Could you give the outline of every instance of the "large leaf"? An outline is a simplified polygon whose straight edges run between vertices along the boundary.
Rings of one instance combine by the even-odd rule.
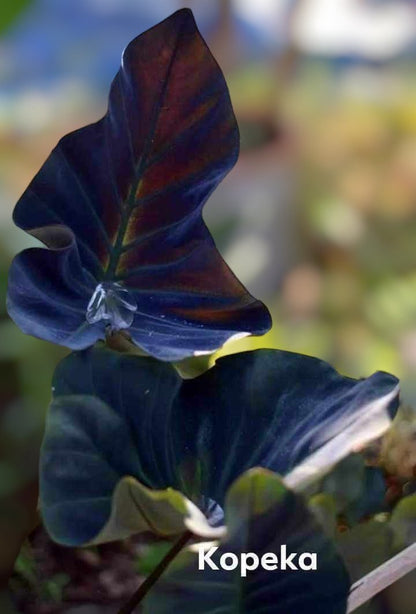
[[[270,317],[264,305],[251,297],[223,261],[201,216],[202,207],[213,190],[237,161],[239,146],[239,135],[228,92],[222,73],[197,29],[190,10],[181,10],[132,41],[124,51],[121,68],[111,86],[108,111],[103,119],[64,137],[53,151],[16,206],[13,219],[18,226],[41,240],[49,249],[31,248],[19,254],[12,264],[9,281],[8,309],[11,316],[24,332],[76,349],[85,348],[104,336],[107,325],[114,329],[127,328],[134,342],[151,354],[163,360],[178,360],[195,353],[213,351],[235,334],[262,334],[271,326]]]
[[[278,476],[261,469],[250,471],[233,484],[227,496],[226,507],[227,535],[211,559],[219,569],[198,569],[198,552],[204,545],[200,544],[183,551],[171,565],[144,601],[144,613],[166,614],[177,610],[184,614],[287,614],[291,612],[298,614],[345,614],[350,582],[344,566],[331,541],[325,535],[299,496],[286,489]],[[242,554],[253,553],[261,560],[266,553],[276,554],[279,561],[277,570],[258,569],[250,571],[242,579],[240,566],[233,570],[223,570],[219,564],[220,556],[225,553],[232,553],[240,559]],[[288,553],[315,553],[317,557],[317,571],[301,570],[297,556],[291,559],[297,570],[281,569],[280,547],[286,547]],[[208,551],[212,543],[205,546]]]
[[[179,534],[187,529],[186,520],[202,535],[212,537],[219,533],[215,530],[211,531],[206,519],[199,509],[181,493],[171,488],[157,490],[146,487],[132,476],[143,475],[134,445],[125,424],[117,419],[103,402],[93,397],[83,396],[70,396],[55,401],[48,426],[49,434],[43,457],[44,476],[53,475],[51,483],[43,481],[45,519],[52,537],[66,545],[91,544],[121,539],[137,533],[150,531],[157,534],[167,536]],[[83,428],[84,412],[88,420],[87,429]],[[64,438],[58,433],[61,427],[65,432]]]
[[[95,539],[110,518],[112,496],[120,480],[127,476],[135,478],[142,486],[159,491],[171,487],[195,503],[209,518],[211,524],[221,524],[225,493],[232,482],[247,469],[259,465],[284,475],[287,483],[300,488],[327,469],[359,444],[380,433],[389,423],[388,409],[393,412],[397,404],[397,379],[385,373],[377,373],[366,380],[355,380],[341,376],[326,363],[310,357],[272,350],[263,350],[233,355],[220,359],[212,369],[192,380],[182,380],[173,367],[150,358],[119,354],[108,349],[96,347],[89,350],[72,354],[59,365],[54,378],[54,398],[49,414],[41,457],[41,503],[46,526],[55,539],[67,543],[83,543]]]

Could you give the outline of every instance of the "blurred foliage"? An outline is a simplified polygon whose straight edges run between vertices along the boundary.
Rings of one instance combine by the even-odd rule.
[[[6,31],[20,15],[22,12],[30,6],[32,0],[14,0],[11,2],[2,2],[0,9],[0,35]]]
[[[416,81],[409,65],[403,62],[377,70],[361,65],[337,72],[330,63],[302,58],[298,60],[295,70],[275,97],[275,108],[271,110],[270,91],[254,104],[267,108],[277,124],[291,133],[291,151],[283,141],[280,150],[281,156],[289,156],[296,170],[297,189],[292,204],[296,211],[297,254],[268,300],[273,312],[275,325],[271,333],[262,339],[247,338],[225,347],[220,353],[256,348],[263,345],[317,355],[331,362],[343,373],[359,378],[379,369],[392,372],[401,377],[405,399],[416,405],[414,378],[416,367],[416,253],[414,240],[416,229]],[[237,97],[246,90],[237,79],[232,82],[232,90]],[[256,84],[261,72],[252,77]]]
[[[338,547],[347,565],[352,580],[354,583],[390,558],[392,552],[391,545],[391,532],[386,522],[380,522],[373,520],[363,524],[359,524],[350,530],[340,534],[337,540]]]
[[[399,411],[391,428],[384,438],[381,450],[381,461],[390,474],[409,479],[414,478],[416,474],[416,411],[408,406],[402,406]]]
[[[166,555],[172,547],[172,543],[165,541],[157,541],[150,544],[140,552],[140,553],[135,564],[135,568],[138,573],[142,575],[149,575]]]
[[[15,576],[11,582],[11,587],[15,592],[19,592],[19,583],[25,583],[30,589],[41,601],[61,604],[63,600],[63,589],[70,581],[70,577],[65,573],[57,573],[53,574],[49,577],[41,577],[39,573],[38,565],[32,549],[27,541],[23,546],[16,561],[15,568]]]
[[[391,524],[394,534],[394,546],[398,551],[416,542],[416,495],[412,495],[402,499],[394,509],[391,520]]]

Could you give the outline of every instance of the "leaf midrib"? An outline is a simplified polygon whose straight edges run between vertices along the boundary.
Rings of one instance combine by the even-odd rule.
[[[160,110],[163,104],[165,98],[171,72],[177,55],[181,33],[185,24],[182,24],[178,31],[174,48],[167,68],[163,86],[155,103],[151,125],[145,144],[134,174],[135,178],[128,194],[122,213],[121,220],[117,235],[111,251],[108,266],[104,273],[103,279],[109,281],[115,276],[120,258],[123,252],[123,244],[132,212],[140,203],[140,199],[136,201],[136,196],[143,178],[143,174],[146,169],[146,162],[152,146],[159,118]]]

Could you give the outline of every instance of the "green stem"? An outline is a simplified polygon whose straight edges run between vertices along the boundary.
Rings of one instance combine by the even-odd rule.
[[[109,348],[122,353],[134,353],[139,352],[139,348],[133,344],[130,337],[127,332],[122,331],[114,332],[109,331],[106,335],[106,344]]]
[[[169,565],[179,553],[190,539],[192,535],[191,531],[186,531],[175,543],[166,555],[160,562],[158,565],[140,586],[127,603],[119,610],[118,614],[131,614],[147,594],[148,592],[157,581]]]

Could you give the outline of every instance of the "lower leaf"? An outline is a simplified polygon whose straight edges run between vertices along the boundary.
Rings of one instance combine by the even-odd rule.
[[[311,614],[345,614],[350,585],[348,574],[332,542],[322,531],[300,496],[288,490],[278,476],[264,469],[253,469],[242,476],[231,486],[226,501],[227,536],[219,542],[190,546],[180,554],[144,600],[144,614],[168,614],[175,610],[185,614]],[[311,567],[316,555],[316,571]],[[277,557],[277,564],[272,563],[273,555]]]

